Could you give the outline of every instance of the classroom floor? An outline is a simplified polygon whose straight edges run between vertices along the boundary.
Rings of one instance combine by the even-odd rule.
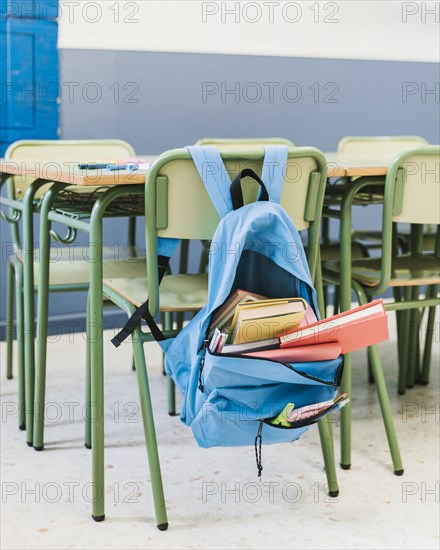
[[[1,438],[2,482],[1,549],[196,548],[433,549],[439,546],[439,358],[437,329],[430,386],[414,388],[399,398],[396,393],[397,366],[395,356],[395,342],[390,341],[380,346],[405,468],[404,477],[394,477],[374,386],[367,384],[365,352],[356,353],[354,359],[353,422],[353,454],[351,471],[338,470],[340,494],[337,499],[328,499],[317,428],[313,428],[295,443],[263,447],[263,471],[261,483],[257,481],[254,448],[204,450],[197,447],[190,430],[176,418],[168,417],[166,406],[166,379],[161,373],[161,356],[156,344],[148,344],[146,349],[150,364],[150,376],[170,526],[168,532],[159,532],[155,526],[146,455],[140,418],[135,374],[131,369],[131,352],[128,344],[116,350],[109,343],[111,332],[105,334],[106,358],[106,522],[97,524],[90,517],[90,451],[84,448],[82,412],[84,401],[84,337],[80,334],[62,337],[48,346],[48,367],[46,449],[39,453],[27,447],[23,433],[18,431],[16,410],[17,380],[5,380],[5,345],[1,351],[1,387],[2,407]],[[338,452],[339,427],[335,419],[336,448]]]

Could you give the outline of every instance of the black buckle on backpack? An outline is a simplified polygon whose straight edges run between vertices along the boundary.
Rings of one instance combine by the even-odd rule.
[[[141,319],[145,320],[152,334],[156,341],[161,341],[166,339],[164,335],[154,320],[149,311],[148,304],[148,298],[142,305],[137,308],[135,312],[128,320],[121,331],[111,340],[112,344],[116,347],[119,347],[134,331]],[[169,264],[170,258],[166,256],[158,256],[158,282],[160,284],[165,274]]]

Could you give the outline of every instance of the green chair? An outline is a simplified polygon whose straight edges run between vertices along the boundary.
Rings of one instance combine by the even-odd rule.
[[[408,148],[418,147],[429,144],[425,139],[419,136],[347,136],[338,143],[338,153],[349,158],[364,159],[378,158],[391,160]],[[353,231],[353,239],[362,243],[368,251],[380,248],[382,239],[381,231],[372,229]],[[416,242],[412,237],[408,228],[396,223],[393,229],[396,233],[396,244],[404,253],[409,252]],[[435,249],[436,235],[432,227],[427,226],[423,230],[423,250],[433,252]],[[410,355],[415,357],[415,361],[418,362],[419,350],[419,342],[414,331],[408,351]],[[414,311],[411,315],[414,323],[420,323],[424,313],[423,310],[419,312]],[[400,326],[400,313],[398,313],[399,320],[398,327],[398,340],[401,341]],[[407,386],[413,388],[414,380],[408,379]],[[374,378],[369,368],[369,380],[372,384]],[[418,288],[414,287],[411,292],[415,296]],[[426,335],[428,340],[432,338],[432,331]],[[404,390],[400,388],[398,393],[403,394]]]
[[[25,308],[32,307],[33,319],[33,300],[24,301],[25,291],[23,281],[24,258],[23,247],[20,235],[20,213],[12,207],[22,203],[28,189],[35,178],[17,176],[7,179],[7,192],[12,213],[2,215],[11,225],[13,253],[8,262],[7,271],[7,378],[13,378],[13,358],[12,354],[14,329],[13,306],[14,294],[16,305],[16,319],[18,351],[19,425],[20,430],[26,429],[26,412],[33,408],[33,384],[34,374],[33,353],[25,353]],[[119,159],[125,159],[135,156],[135,152],[131,145],[121,140],[27,140],[14,142],[6,151],[5,160],[18,163],[25,162],[51,165],[58,164],[64,169],[72,169],[79,162]],[[49,253],[51,258],[50,292],[62,292],[85,291],[89,288],[89,261],[87,250],[63,246],[52,248]],[[108,276],[120,276],[124,274],[137,272],[140,276],[145,274],[145,259],[135,257],[135,218],[129,218],[128,250],[119,251],[109,248],[103,253],[106,258],[104,269]],[[93,197],[100,190],[96,188],[76,188],[68,188],[56,206],[60,208],[71,208],[72,202],[81,206]],[[40,250],[36,249],[34,253],[34,272],[35,288],[27,292],[31,296],[37,289]],[[34,212],[38,212],[40,200],[51,185],[45,185],[37,190],[34,202]],[[28,426],[28,444],[32,443],[31,430]],[[32,249],[33,244],[25,243],[25,250]],[[33,345],[32,341],[27,343],[26,352]]]
[[[341,262],[326,262],[323,271],[324,280],[345,288],[341,294],[341,309],[348,309],[351,297],[351,287],[355,292],[359,303],[364,304],[390,289],[398,289],[397,300],[385,304],[387,310],[405,313],[399,320],[402,334],[410,319],[411,311],[426,307],[430,308],[429,325],[432,333],[434,320],[433,309],[440,301],[437,295],[440,282],[439,249],[439,237],[435,253],[414,250],[407,254],[402,254],[396,244],[396,235],[392,224],[407,223],[420,228],[425,224],[440,225],[440,147],[426,145],[405,151],[395,158],[389,166],[385,182],[384,191],[380,257],[352,260],[344,247],[351,240],[351,205],[357,193],[370,182],[356,181],[351,184],[349,192],[344,198],[345,204],[341,222]],[[377,346],[371,346],[368,351],[396,475],[402,475],[403,469],[389,401]],[[348,469],[351,463],[350,444],[351,409],[349,405],[341,415],[341,465]],[[413,358],[408,359],[410,338],[402,338],[399,347],[399,389],[403,387],[409,371],[414,370]],[[347,354],[342,384],[342,389],[351,395],[351,357]],[[427,287],[426,295],[422,300],[411,293],[411,289],[422,285]],[[427,348],[424,360],[424,374],[427,376],[430,348]],[[399,294],[404,291],[404,300]]]
[[[426,140],[419,136],[401,136],[348,136],[343,138],[339,141],[337,150],[338,154],[348,158],[366,160],[377,159],[390,161],[405,150],[409,148],[418,147],[429,144]],[[366,248],[380,248],[381,236],[381,231],[370,229],[372,230],[357,230],[353,231],[353,239],[360,241],[365,241]],[[404,231],[399,231],[398,236],[398,241],[403,251],[408,251],[411,242],[410,235]],[[434,248],[434,239],[425,240],[425,245],[430,246],[432,251]]]
[[[424,138],[417,136],[401,136],[348,136],[341,139],[338,145],[338,154],[349,159],[364,160],[378,159],[391,162],[394,157],[409,148],[428,144]],[[352,231],[352,242],[361,245],[364,252],[364,257],[369,256],[372,251],[380,248],[382,239],[381,231],[374,229],[358,229]],[[396,234],[396,243],[404,253],[409,250],[412,240],[408,231],[396,224],[395,228]],[[435,235],[431,235],[427,230],[424,240],[424,246],[432,251],[435,245]],[[359,254],[360,250],[355,246],[352,251],[352,259],[362,258]],[[338,298],[338,290],[336,287],[334,301],[336,309]],[[367,205],[371,205],[374,197],[368,196]],[[373,383],[373,376],[369,368],[369,382]],[[324,218],[325,222],[329,222]]]
[[[419,147],[428,143],[425,139],[419,136],[348,136],[343,138],[339,141],[337,150],[339,154],[348,158],[366,160],[373,158],[384,160],[385,159],[392,159],[406,149],[413,147]]]
[[[264,145],[279,145],[283,144],[289,147],[295,147],[294,143],[289,140],[284,138],[273,137],[271,138],[202,138],[197,141],[195,145],[215,145],[220,148],[224,147],[227,148],[231,147],[238,148],[249,149],[249,147],[256,147]]]
[[[130,316],[139,304],[149,297],[150,311],[153,315],[170,310],[196,311],[205,305],[207,296],[207,275],[203,273],[194,275],[165,275],[159,289],[158,280],[157,236],[193,240],[211,240],[219,221],[219,217],[206,191],[188,151],[184,148],[163,153],[148,172],[145,191],[146,199],[147,277],[104,279],[104,294]],[[310,148],[297,148],[289,151],[289,161],[292,169],[296,169],[296,177],[286,180],[282,196],[281,203],[295,222],[297,228],[309,235],[308,259],[313,278],[317,279],[319,268],[319,227],[326,180],[326,161],[318,150]],[[150,333],[142,331],[138,324],[133,335],[133,343],[153,490],[158,525],[165,521],[164,503],[152,413],[143,343],[154,340]],[[262,147],[239,150],[232,148],[220,153],[232,178],[245,166],[251,163],[254,169],[261,171],[264,154]],[[324,420],[319,426],[330,495],[335,497],[338,492],[330,424]],[[245,202],[256,201],[258,189],[253,183],[245,188]],[[164,326],[166,335],[170,336],[178,332],[170,326]],[[92,446],[93,452],[104,452]]]

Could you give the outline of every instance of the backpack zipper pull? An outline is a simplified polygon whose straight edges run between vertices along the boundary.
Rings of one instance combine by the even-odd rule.
[[[204,392],[204,387],[202,381],[202,374],[204,366],[205,360],[205,356],[209,340],[205,339],[203,343],[202,352],[202,356],[201,354],[199,365],[199,377],[198,379],[199,383],[198,388],[203,394]]]
[[[258,478],[261,478],[261,473],[263,469],[261,457],[262,437],[263,419],[260,419],[258,431],[256,436],[254,446],[255,444],[255,452],[258,475]]]

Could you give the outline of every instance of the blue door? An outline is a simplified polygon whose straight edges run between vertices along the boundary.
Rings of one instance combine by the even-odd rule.
[[[7,128],[7,120],[6,97],[5,89],[6,87],[6,3],[2,0],[0,0],[0,92],[1,90],[0,99],[0,157],[1,157],[8,143]]]
[[[57,3],[53,0],[22,0],[18,2],[0,0],[0,40],[1,44],[0,57],[1,91],[0,130],[0,157],[9,143],[21,139],[56,139],[58,132],[58,104],[59,88],[57,42]]]

